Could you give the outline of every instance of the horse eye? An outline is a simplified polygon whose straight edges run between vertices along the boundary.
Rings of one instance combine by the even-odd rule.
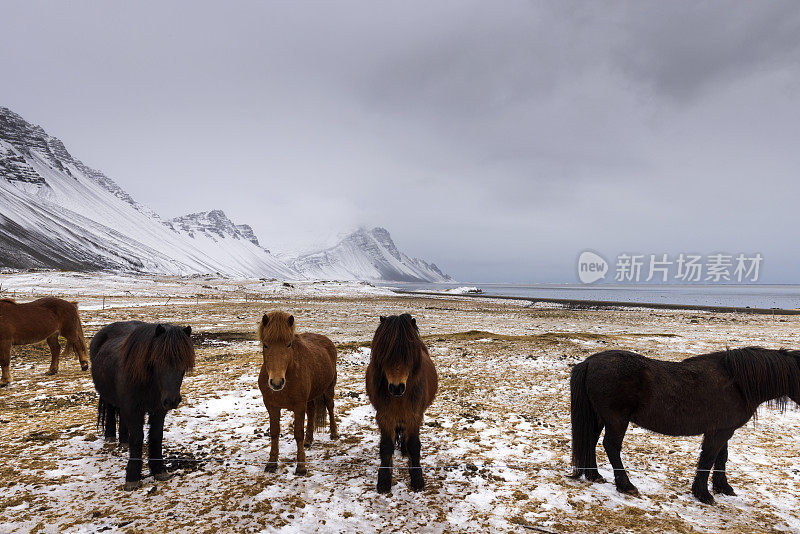
[[[286,346],[289,348],[291,348],[292,343],[291,342]]]
[[[263,344],[263,348],[266,349],[268,348],[267,344]]]

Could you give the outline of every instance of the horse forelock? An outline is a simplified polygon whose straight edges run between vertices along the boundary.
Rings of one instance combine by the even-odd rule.
[[[182,328],[171,325],[163,325],[164,331],[157,334],[158,324],[145,324],[132,331],[123,343],[122,349],[123,367],[126,375],[132,382],[141,384],[151,380],[156,369],[167,368],[185,372],[194,367],[195,361],[195,352],[190,338]]]
[[[381,323],[375,333],[372,343],[371,358],[380,369],[395,366],[405,367],[409,369],[409,373],[413,373],[419,368],[424,345],[419,336],[416,326],[412,323],[411,316],[407,314],[386,317]]]
[[[286,312],[278,311],[274,311],[266,314],[267,320],[266,325],[263,320],[259,324],[258,331],[259,339],[263,342],[287,342],[293,340],[295,333],[295,323],[288,319],[292,316]]]
[[[800,398],[800,351],[774,350],[757,347],[748,347],[739,349],[730,349],[725,352],[723,358],[724,366],[740,389],[748,405],[755,406],[763,402],[770,401],[777,405],[780,409],[784,409],[788,398]]]

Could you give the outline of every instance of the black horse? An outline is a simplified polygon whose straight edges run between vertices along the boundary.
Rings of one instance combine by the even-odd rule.
[[[595,449],[601,432],[605,426],[604,447],[613,469],[617,491],[638,495],[638,491],[629,480],[620,457],[622,443],[629,421],[660,434],[679,436],[704,434],[702,448],[692,488],[693,495],[703,503],[711,504],[715,501],[708,489],[708,475],[713,469],[712,484],[714,492],[730,495],[735,494],[727,480],[725,469],[728,453],[727,443],[736,429],[744,425],[755,413],[760,403],[771,402],[784,409],[789,398],[800,405],[800,351],[772,350],[754,347],[709,353],[677,362],[654,360],[632,352],[615,350],[594,354],[573,368],[571,376],[571,408],[574,479],[584,475],[588,481],[604,481],[598,472]]]
[[[106,439],[115,440],[117,418],[119,422],[119,443],[128,442],[130,455],[126,470],[125,490],[133,490],[141,486],[144,416],[148,413],[149,423],[148,451],[150,471],[157,480],[166,480],[170,476],[166,473],[162,452],[163,429],[166,412],[177,407],[181,400],[180,389],[185,372],[194,366],[195,354],[190,337],[191,327],[182,328],[166,324],[154,324],[137,321],[111,323],[99,331],[93,338],[90,345],[91,372],[95,386],[100,398],[98,408],[98,425],[103,428]]]

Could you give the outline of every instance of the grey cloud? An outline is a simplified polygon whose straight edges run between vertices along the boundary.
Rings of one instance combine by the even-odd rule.
[[[106,172],[141,201],[168,217],[203,209],[223,208],[236,222],[248,222],[269,248],[302,246],[338,230],[368,223],[387,227],[403,250],[433,261],[461,280],[574,281],[573,262],[579,250],[667,252],[685,247],[700,250],[763,251],[767,280],[792,281],[800,253],[784,245],[797,223],[793,201],[799,193],[796,176],[800,155],[794,146],[800,135],[799,7],[793,2],[704,3],[676,2],[457,2],[336,2],[139,3],[122,5],[49,2],[13,3],[5,7],[0,26],[0,102],[62,138],[74,155]],[[761,212],[769,214],[771,225],[754,224]]]

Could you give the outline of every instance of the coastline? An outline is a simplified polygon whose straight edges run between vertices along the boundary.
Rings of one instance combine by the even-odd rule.
[[[726,306],[641,302],[593,300],[583,299],[567,299],[536,297],[530,297],[465,293],[458,294],[432,291],[417,291],[393,289],[395,293],[401,294],[422,295],[455,298],[465,297],[470,298],[485,298],[518,301],[526,301],[533,304],[542,303],[559,304],[571,309],[608,309],[637,308],[699,311],[721,313],[738,313],[772,315],[800,315],[800,309],[766,308],[758,308]]]

